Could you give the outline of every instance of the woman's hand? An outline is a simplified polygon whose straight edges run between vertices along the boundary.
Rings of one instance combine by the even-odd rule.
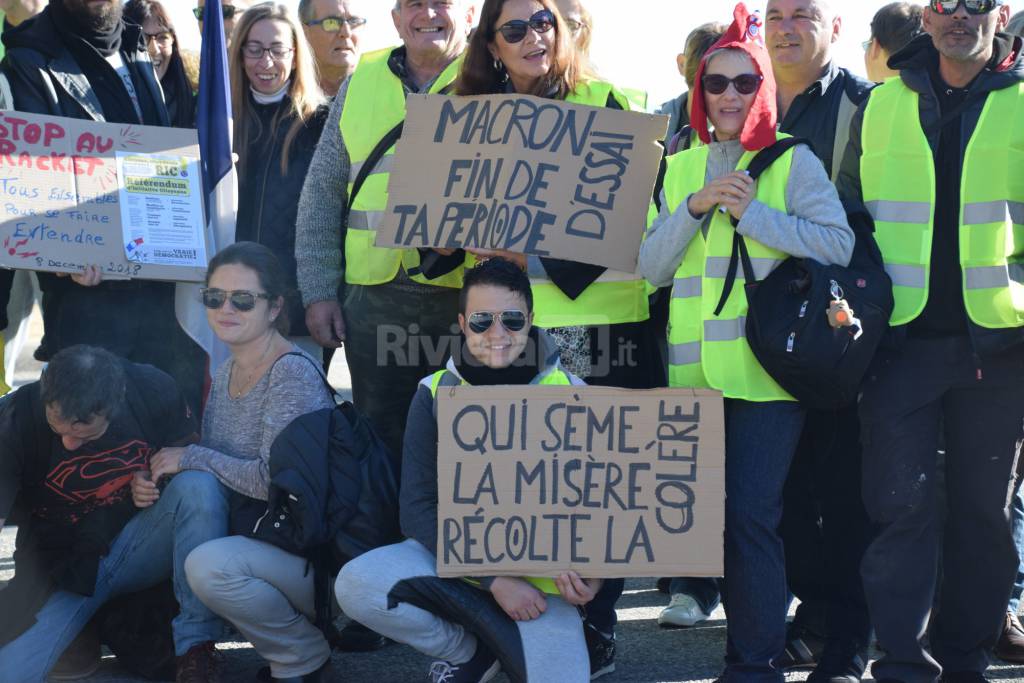
[[[739,220],[754,197],[755,182],[743,170],[734,172],[711,181],[703,188],[689,197],[687,207],[691,214],[696,217],[703,216],[717,205],[724,207],[735,217]]]
[[[94,265],[88,265],[82,272],[72,273],[56,273],[58,277],[70,277],[72,281],[81,286],[92,287],[98,285],[102,280],[102,272],[98,266]]]
[[[538,618],[546,609],[546,600],[543,593],[523,579],[510,577],[496,577],[490,587],[490,591],[498,603],[509,617],[516,621],[527,621]]]
[[[133,476],[130,487],[133,501],[136,507],[141,508],[151,507],[159,498],[160,493],[153,479],[150,478],[150,473],[143,471],[136,471]]]
[[[160,481],[161,476],[177,474],[180,470],[180,462],[185,450],[183,447],[167,447],[160,450],[157,454],[152,457],[150,464],[151,476],[150,474],[151,481],[155,483]]]
[[[562,574],[555,578],[555,584],[565,601],[573,605],[582,606],[593,600],[603,583],[603,579],[583,579],[573,570]]]
[[[527,270],[527,256],[522,253],[503,250],[497,250],[473,248],[466,248],[465,251],[476,256],[478,260],[485,261],[491,258],[503,258],[517,265],[523,270]]]

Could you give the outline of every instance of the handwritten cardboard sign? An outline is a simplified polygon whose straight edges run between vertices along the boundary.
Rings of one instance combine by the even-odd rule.
[[[380,246],[499,249],[601,265],[619,271],[634,272],[662,151],[660,144],[667,130],[667,117],[588,106],[519,95],[464,97],[413,95],[407,99],[407,116],[388,184],[389,202],[375,241]]]
[[[105,279],[135,278],[184,281],[203,280],[208,251],[199,180],[197,132],[193,130],[105,123],[8,111],[0,113],[0,267],[59,272],[81,271],[88,265],[99,265]]]
[[[720,576],[723,572],[724,485],[724,428],[722,396],[719,392],[685,389],[634,391],[601,387],[467,387],[443,388],[438,395],[438,573],[442,576],[553,576],[570,569],[590,577],[667,576]]]

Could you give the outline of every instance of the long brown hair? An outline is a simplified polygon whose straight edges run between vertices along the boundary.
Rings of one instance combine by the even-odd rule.
[[[290,148],[295,138],[306,123],[325,100],[319,87],[316,69],[311,49],[296,19],[287,6],[279,3],[265,2],[253,6],[244,12],[235,27],[229,45],[230,76],[234,122],[234,150],[239,156],[239,165],[244,165],[248,140],[262,136],[261,124],[251,106],[250,85],[244,66],[243,46],[253,25],[264,19],[283,22],[290,27],[294,46],[293,68],[288,93],[291,105],[289,110],[279,113],[272,123],[271,132],[275,132],[280,120],[290,115],[295,119],[286,134],[282,148],[281,171],[287,173]]]
[[[498,69],[488,47],[497,38],[497,24],[506,0],[484,0],[479,24],[470,41],[455,89],[458,95],[475,95],[500,93],[503,89],[507,75],[503,68]],[[573,92],[585,77],[583,61],[572,40],[572,34],[552,0],[536,0],[546,9],[550,10],[555,18],[555,40],[553,44],[552,63],[549,72],[539,79],[532,92],[519,94],[546,96],[553,94],[561,100]]]

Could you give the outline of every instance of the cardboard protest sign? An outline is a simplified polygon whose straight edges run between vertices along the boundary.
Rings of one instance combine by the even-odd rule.
[[[204,277],[208,254],[201,188],[197,132],[192,130],[106,123],[5,111],[0,117],[0,267],[60,272],[77,272],[89,265],[99,265],[105,279],[135,278],[200,282]]]
[[[390,173],[388,205],[375,239],[378,246],[499,249],[590,263],[625,272],[634,272],[661,156],[668,118],[518,95],[459,97],[412,95],[407,98],[407,116]]]
[[[586,577],[721,576],[723,571],[724,487],[724,431],[723,402],[720,392],[686,389],[634,391],[602,387],[521,386],[469,387],[443,388],[438,395],[438,572],[440,576],[554,576],[571,568]]]

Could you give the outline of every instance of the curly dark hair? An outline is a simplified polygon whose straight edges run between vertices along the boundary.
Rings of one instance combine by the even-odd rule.
[[[529,279],[525,272],[517,265],[504,258],[491,258],[465,271],[464,280],[459,299],[459,312],[465,315],[469,289],[475,286],[488,285],[506,288],[511,291],[522,295],[526,303],[528,313],[533,311],[533,297]]]

